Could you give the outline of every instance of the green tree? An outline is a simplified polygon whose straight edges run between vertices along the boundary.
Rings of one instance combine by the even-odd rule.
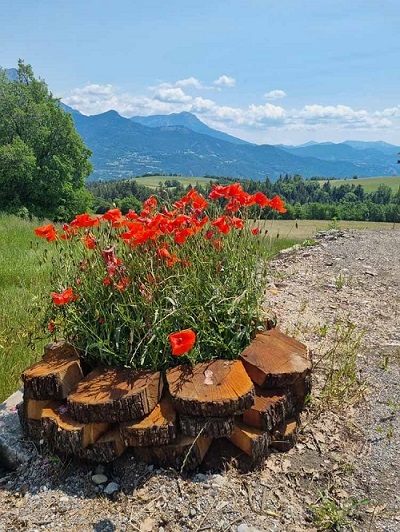
[[[90,207],[92,197],[85,189],[85,177],[91,173],[92,167],[89,158],[91,154],[76,131],[71,116],[62,109],[59,100],[53,97],[44,81],[35,78],[31,67],[20,60],[18,64],[18,80],[8,80],[4,71],[0,71],[0,210],[15,212],[21,209],[28,209],[30,214],[55,220],[70,218],[79,212],[84,212]]]

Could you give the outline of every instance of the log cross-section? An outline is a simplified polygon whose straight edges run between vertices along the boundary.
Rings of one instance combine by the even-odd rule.
[[[172,405],[170,397],[166,395],[149,415],[138,421],[121,423],[120,428],[124,440],[128,446],[137,447],[169,444],[176,438],[177,428],[176,413]]]
[[[60,400],[65,399],[68,394],[83,376],[78,355],[62,352],[49,353],[36,363],[31,366],[22,373],[22,378],[24,385],[24,397],[36,400]]]
[[[287,336],[277,329],[272,329],[263,333],[257,334],[255,338],[247,348],[241,353],[240,358],[244,365],[248,374],[254,383],[263,388],[271,387],[270,388],[290,386],[308,378],[311,372],[311,363],[307,357],[308,354],[306,346],[295,339]]]
[[[289,391],[284,392],[282,389],[262,389],[256,386],[256,392],[254,405],[248,410],[243,413],[243,422],[249,426],[262,430],[266,430],[270,431],[278,425],[282,424],[287,416],[292,414],[294,406],[292,393]]]
[[[67,398],[69,411],[74,418],[82,423],[106,421],[110,423],[135,420],[149,414],[158,403],[162,393],[163,383],[160,372],[155,372],[144,370],[133,370],[128,368],[114,367],[101,367],[94,370],[81,380]]]
[[[234,430],[232,434],[228,439],[235,445],[252,458],[254,464],[261,464],[267,456],[270,442],[270,437],[269,433],[246,425],[238,420],[236,420]]]
[[[44,436],[51,447],[64,454],[77,454],[79,450],[92,444],[108,429],[109,424],[105,422],[97,423],[80,423],[71,417],[67,410],[67,406],[57,403],[55,403],[42,411],[42,416],[41,418]]]
[[[178,412],[191,416],[207,416],[224,417],[241,413],[252,405],[254,401],[254,387],[241,362],[237,360],[233,361],[227,360],[214,360],[210,362],[200,363],[193,367],[188,365],[178,366],[167,371],[166,377],[173,403]]]

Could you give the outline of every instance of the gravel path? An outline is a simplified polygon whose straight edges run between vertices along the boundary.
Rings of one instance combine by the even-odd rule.
[[[179,476],[176,472],[139,464],[128,456],[105,468],[61,461],[43,449],[32,449],[33,458],[28,468],[9,474],[0,474],[0,531],[144,531],[232,531],[237,532],[318,530],[311,520],[320,509],[326,507],[325,517],[333,516],[333,509],[347,508],[348,521],[355,531],[399,531],[400,521],[398,479],[400,475],[399,401],[400,369],[400,230],[385,231],[329,232],[322,237],[317,245],[282,254],[274,260],[266,292],[269,306],[277,314],[280,328],[310,345],[316,363],[314,391],[310,408],[303,415],[303,424],[298,445],[286,454],[271,454],[262,471],[243,474],[230,467],[222,472],[195,472],[190,477]],[[327,407],[322,400],[329,364],[335,351],[342,362],[356,353],[357,370],[354,382],[348,386],[345,376],[351,373],[351,368],[344,373],[346,403]],[[356,403],[353,392],[360,389],[365,390],[364,396]]]

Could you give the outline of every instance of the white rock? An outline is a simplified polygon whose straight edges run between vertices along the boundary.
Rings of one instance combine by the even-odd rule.
[[[103,474],[96,474],[91,477],[91,478],[94,483],[100,485],[98,484],[103,484],[107,482],[108,478]]]

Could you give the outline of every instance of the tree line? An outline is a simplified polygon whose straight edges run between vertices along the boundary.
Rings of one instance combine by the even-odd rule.
[[[281,216],[287,219],[333,219],[396,222],[400,221],[400,189],[394,194],[389,186],[381,184],[376,191],[367,193],[360,184],[346,183],[336,186],[327,181],[322,184],[318,181],[304,179],[299,175],[290,175],[286,174],[273,183],[268,177],[264,181],[242,180],[243,189],[252,194],[260,190],[269,197],[280,195],[286,202],[287,212]],[[140,210],[140,203],[152,195],[159,197],[162,202],[172,203],[181,197],[190,187],[184,187],[177,178],[160,183],[156,188],[150,188],[139,183],[137,179],[87,183],[87,187],[94,197],[93,209],[99,214],[114,206],[119,207],[124,213],[131,209]],[[228,178],[214,178],[204,183],[199,182],[194,186],[202,195],[206,195],[212,190],[212,183],[223,184],[239,180]],[[267,208],[263,215],[268,216]]]

